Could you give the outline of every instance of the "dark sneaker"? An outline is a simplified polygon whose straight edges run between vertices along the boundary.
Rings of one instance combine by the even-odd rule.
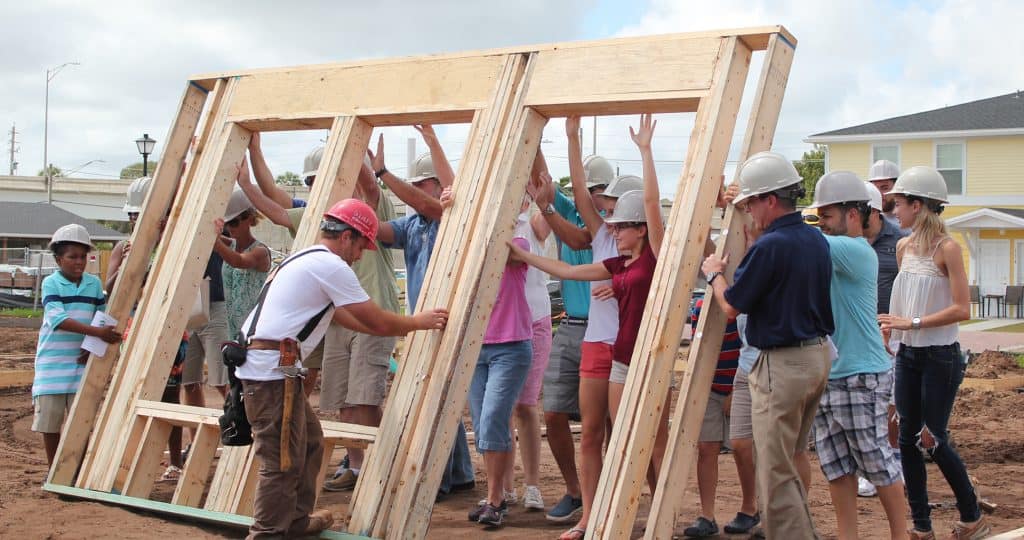
[[[488,507],[496,509],[503,514],[507,513],[508,509],[507,502],[503,500],[499,506],[495,507],[491,505],[485,500],[479,504],[477,508],[468,514],[469,521],[482,523],[481,518],[486,512]]]
[[[575,498],[566,493],[561,499],[546,515],[546,520],[558,523],[563,523],[577,520],[582,513],[583,505],[581,498]]]
[[[714,536],[718,534],[719,528],[715,522],[704,517],[699,517],[692,526],[688,527],[684,530],[684,536],[697,538]]]
[[[486,503],[480,507],[480,513],[477,522],[480,524],[491,527],[498,527],[502,525],[505,516],[508,510],[507,502],[503,500],[499,507]]]
[[[740,512],[738,512],[735,518],[724,526],[724,532],[730,534],[745,534],[750,533],[752,529],[760,523],[759,513],[755,513],[753,516]]]

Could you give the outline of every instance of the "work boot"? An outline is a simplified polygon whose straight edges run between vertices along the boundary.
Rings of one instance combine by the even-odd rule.
[[[310,514],[308,523],[304,531],[303,535],[317,535],[331,526],[334,521],[332,513],[328,510],[323,509],[314,511]]]
[[[936,539],[935,535],[933,531],[928,531],[926,532],[917,530],[916,528],[912,528],[908,530],[909,539],[914,540],[934,540]]]

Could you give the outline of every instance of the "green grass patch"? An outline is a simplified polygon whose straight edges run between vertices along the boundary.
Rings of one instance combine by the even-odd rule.
[[[6,317],[25,318],[40,318],[44,315],[42,309],[20,308],[0,308],[0,316]]]
[[[993,332],[1005,332],[1020,333],[1024,333],[1024,322],[994,328],[986,331]]]

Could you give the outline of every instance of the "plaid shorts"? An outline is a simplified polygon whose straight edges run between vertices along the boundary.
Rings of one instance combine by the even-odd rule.
[[[888,426],[887,415],[894,379],[891,372],[863,373],[829,381],[821,399],[814,423],[815,444],[823,475],[830,481],[858,472],[875,486],[888,486],[900,479],[901,475],[900,465],[888,441]]]

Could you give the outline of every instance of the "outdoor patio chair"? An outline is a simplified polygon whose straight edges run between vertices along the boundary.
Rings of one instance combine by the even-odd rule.
[[[1003,304],[1003,316],[1008,318],[1009,305],[1014,305],[1016,308],[1015,318],[1022,318],[1022,300],[1024,300],[1024,285],[1018,285],[1012,286],[1008,285],[1006,288],[1005,297]]]
[[[975,312],[979,318],[984,318],[984,311],[983,306],[981,301],[980,288],[978,285],[970,285],[969,287],[970,303],[973,307],[976,304],[977,308]]]

